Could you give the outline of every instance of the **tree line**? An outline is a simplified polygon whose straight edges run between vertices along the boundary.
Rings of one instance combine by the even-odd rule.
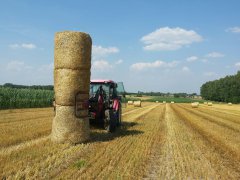
[[[23,89],[36,89],[49,90],[53,90],[54,88],[54,86],[52,85],[34,85],[30,86],[24,85],[18,85],[10,83],[5,83],[4,85],[0,85],[0,87],[12,88]]]
[[[214,101],[225,102],[240,103],[240,71],[238,71],[236,75],[232,75],[216,80],[207,82],[201,86],[200,92],[201,90],[201,95],[204,99]]]

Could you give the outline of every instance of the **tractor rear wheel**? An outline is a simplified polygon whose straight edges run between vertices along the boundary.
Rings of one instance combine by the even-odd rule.
[[[116,119],[114,117],[113,110],[109,110],[109,109],[105,111],[104,125],[104,129],[108,130],[106,131],[109,132],[114,132],[116,128]]]

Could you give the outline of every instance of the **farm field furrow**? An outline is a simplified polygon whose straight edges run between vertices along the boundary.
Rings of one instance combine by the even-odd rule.
[[[209,160],[204,156],[201,148],[201,144],[196,141],[199,137],[195,132],[184,123],[172,109],[174,105],[166,104],[166,112],[164,120],[165,128],[165,134],[164,143],[159,144],[152,156],[150,163],[148,176],[146,176],[146,179],[200,179],[213,178],[213,179],[217,177],[216,171],[212,168]],[[209,153],[208,151],[204,153]]]
[[[91,139],[89,142],[73,146],[68,144],[55,144],[50,141],[51,124],[53,116],[52,108],[38,109],[24,109],[25,113],[21,113],[22,110],[0,111],[0,127],[4,135],[0,140],[0,179],[110,179],[240,179],[240,129],[237,115],[230,115],[227,110],[222,110],[220,115],[216,115],[216,111],[212,107],[192,108],[190,104],[177,104],[143,103],[143,108],[136,108],[130,105],[123,109],[123,126],[114,133],[110,134],[101,129],[92,128],[90,133]],[[46,130],[48,130],[37,137],[35,134]],[[1,120],[7,122],[1,124]],[[8,117],[12,120],[8,122]]]
[[[184,109],[190,112],[191,113],[206,119],[209,121],[219,125],[220,126],[228,128],[239,133],[240,131],[240,124],[233,121],[237,120],[236,119],[226,118],[222,118],[225,116],[220,117],[215,115],[216,114],[212,114],[212,112],[207,110],[203,111],[199,110],[199,108],[192,108],[189,104],[189,106],[178,105],[180,106]]]
[[[220,176],[223,177],[227,176],[232,178],[235,177],[240,177],[240,160],[239,162],[240,154],[240,144],[239,133],[234,132],[230,130],[227,128],[221,127],[218,125],[209,121],[208,120],[196,115],[192,114],[191,114],[186,110],[182,108],[178,105],[174,105],[176,106],[172,106],[174,111],[178,114],[179,117],[183,120],[193,129],[200,134],[207,144],[209,144],[209,149],[213,148],[214,151],[209,155],[212,157],[217,156],[216,161],[216,166],[221,166],[216,169],[221,169],[220,174],[222,171],[226,171]],[[211,161],[212,164],[215,161]]]
[[[217,112],[217,113],[221,113],[224,112],[226,114],[236,116],[240,116],[240,105],[234,105],[230,106],[222,105],[225,107],[221,107],[220,105],[213,104],[215,105],[208,107],[210,106],[201,106],[202,109],[206,109]]]
[[[52,144],[49,139],[30,145],[25,148],[18,151],[14,151],[9,154],[0,154],[0,169],[2,170],[1,174],[5,174],[5,176],[10,177],[33,177],[42,178],[54,176],[59,174],[58,170],[60,167],[60,172],[65,169],[65,165],[69,165],[70,170],[71,169],[79,170],[74,168],[75,161],[82,157],[87,158],[87,154],[90,153],[97,155],[99,150],[103,152],[108,149],[107,145],[111,144],[112,142],[126,136],[126,140],[141,132],[133,130],[128,129],[137,125],[133,122],[138,118],[142,117],[152,109],[156,107],[156,104],[148,109],[138,114],[128,115],[128,122],[124,123],[123,129],[115,134],[109,135],[105,131],[99,130],[93,130],[91,133],[92,138],[91,142],[86,144],[75,146],[62,145]],[[109,158],[109,156],[106,157]],[[89,157],[91,159],[93,158]]]
[[[101,148],[97,150],[97,156],[95,151],[91,152],[88,156],[89,160],[85,158],[85,160],[88,162],[85,169],[80,170],[68,168],[65,171],[61,170],[60,177],[75,178],[81,176],[82,179],[90,178],[91,179],[104,179],[108,178],[112,179],[121,178],[136,178],[141,177],[142,173],[144,170],[144,162],[147,161],[148,156],[146,155],[151,151],[151,147],[155,140],[159,138],[158,136],[153,136],[162,132],[159,131],[160,123],[158,125],[160,113],[158,116],[157,114],[162,111],[163,107],[159,108],[154,107],[144,113],[136,115],[132,115],[128,117],[127,121],[123,120],[128,124],[130,124],[129,128],[125,129],[127,130],[126,135],[122,136],[104,144]]]
[[[238,115],[234,114],[230,114],[223,110],[221,111],[215,111],[214,109],[205,107],[202,105],[200,105],[197,110],[197,111],[202,112],[206,114],[207,114],[217,117],[217,118],[221,118],[225,120],[232,121],[232,122],[240,124],[240,118],[239,120],[240,114]]]
[[[2,110],[5,112],[0,117],[0,129],[1,133],[0,140],[0,147],[6,147],[19,144],[29,140],[40,138],[49,135],[51,132],[52,124],[52,120],[54,115],[53,108],[49,108],[41,109],[37,108],[39,109],[23,109],[24,112],[28,112],[25,114],[19,113],[19,109],[13,110]],[[140,109],[133,106],[130,106],[126,108],[123,108],[123,117],[125,114],[125,110],[127,113],[131,113],[131,111],[136,111],[134,112],[140,111],[153,105],[150,103],[143,103],[143,108]],[[10,113],[4,115],[6,111]],[[1,110],[0,113],[1,115]]]

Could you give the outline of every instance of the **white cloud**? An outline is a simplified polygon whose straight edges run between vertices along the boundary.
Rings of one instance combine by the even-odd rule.
[[[176,50],[181,48],[184,46],[192,44],[194,42],[199,42],[203,40],[203,38],[193,30],[186,30],[178,27],[176,28],[163,27],[158,29],[153,32],[146,35],[141,38],[141,41],[145,44],[144,49],[145,50],[159,51],[170,50]]]
[[[13,72],[19,72],[25,70],[29,70],[34,69],[30,66],[25,64],[24,62],[20,61],[12,61],[8,63],[6,67],[6,70]]]
[[[207,53],[206,57],[211,58],[220,58],[226,56],[224,54],[217,52],[212,52],[208,54]]]
[[[118,65],[122,63],[123,61],[124,60],[120,59],[114,63],[117,65]]]
[[[28,49],[35,49],[37,46],[35,44],[29,43],[24,43],[20,44],[10,44],[9,47],[13,49],[21,48]]]
[[[139,71],[146,69],[153,68],[158,68],[162,67],[167,68],[172,68],[176,66],[177,66],[178,62],[177,61],[173,61],[168,63],[169,62],[160,61],[162,60],[158,60],[154,62],[141,62],[133,64],[130,67],[131,69]]]
[[[96,60],[98,61],[94,61],[92,65],[92,68],[96,70],[103,71],[111,69],[113,67],[108,61],[104,60]]]
[[[205,76],[211,77],[216,75],[216,73],[214,72],[206,72],[202,74]]]
[[[232,27],[230,28],[229,28],[225,31],[235,33],[240,33],[240,27]]]
[[[31,44],[22,44],[21,47],[27,49],[35,49],[36,47],[36,45],[34,44],[29,43]]]
[[[193,62],[199,59],[198,58],[197,56],[192,56],[187,58],[187,62]]]
[[[240,68],[240,62],[236,62],[238,63],[235,63],[235,67]]]
[[[191,70],[186,66],[185,65],[182,69],[183,72],[189,72]]]
[[[101,57],[106,56],[110,54],[118,53],[119,51],[120,50],[116,47],[105,47],[93,45],[92,48],[93,53],[93,57]]]

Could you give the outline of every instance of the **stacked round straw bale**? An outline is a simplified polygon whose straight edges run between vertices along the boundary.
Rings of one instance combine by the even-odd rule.
[[[133,107],[141,107],[141,101],[134,101],[133,105],[135,106]]]
[[[79,32],[64,31],[56,33],[55,38],[54,70],[54,88],[55,94],[56,112],[55,116],[53,120],[51,137],[52,141],[56,142],[61,143],[65,142],[74,144],[83,142],[89,139],[89,129],[88,108],[87,104],[89,97],[90,74],[91,62],[91,51],[92,43],[91,38],[88,34]]]
[[[192,108],[198,108],[199,104],[198,102],[195,102],[191,103]]]

